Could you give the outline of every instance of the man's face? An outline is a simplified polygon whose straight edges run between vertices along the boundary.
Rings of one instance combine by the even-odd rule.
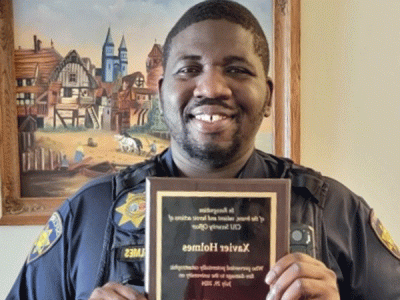
[[[240,157],[253,150],[255,136],[261,123],[263,116],[269,114],[271,93],[271,84],[264,71],[261,58],[254,52],[253,35],[241,26],[224,20],[208,20],[193,24],[173,38],[170,52],[164,75],[159,84],[161,103],[165,119],[171,133],[171,146],[174,151],[180,151],[182,155],[188,154],[193,158],[204,160],[216,166],[223,165]]]

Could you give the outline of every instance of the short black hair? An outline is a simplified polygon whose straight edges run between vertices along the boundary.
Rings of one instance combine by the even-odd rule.
[[[264,32],[260,24],[253,14],[244,6],[236,2],[228,0],[206,0],[195,5],[185,12],[182,16],[172,28],[168,34],[163,47],[163,67],[165,71],[171,48],[172,39],[182,31],[192,24],[207,20],[220,20],[222,19],[240,25],[245,29],[250,31],[253,36],[255,53],[261,58],[266,77],[268,76],[269,64],[270,60],[268,42]]]

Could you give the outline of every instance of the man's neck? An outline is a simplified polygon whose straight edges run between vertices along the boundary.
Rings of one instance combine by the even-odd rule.
[[[208,163],[202,160],[190,157],[186,152],[177,151],[171,146],[172,153],[172,157],[181,177],[204,178],[235,178],[244,166],[252,154],[254,150],[254,148],[249,149],[246,153],[235,160],[222,167],[217,168],[210,163]]]

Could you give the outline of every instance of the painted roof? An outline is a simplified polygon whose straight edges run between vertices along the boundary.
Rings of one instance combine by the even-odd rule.
[[[124,36],[122,36],[121,45],[120,43],[119,49],[122,50],[127,50],[126,44]]]
[[[148,57],[158,57],[162,56],[163,51],[162,46],[162,45],[156,43],[154,44],[152,49],[148,55]]]
[[[16,49],[14,53],[15,61],[15,66],[16,78],[18,79],[35,78],[36,70],[38,68],[38,84],[49,84],[49,78],[54,69],[64,58],[53,48],[44,48],[36,51],[33,49]]]
[[[86,68],[84,63],[81,59],[79,55],[76,50],[71,50],[61,62],[59,63],[50,76],[50,80],[53,81],[57,81],[57,79],[60,73],[65,67],[67,65],[71,63],[75,63],[80,65],[83,69],[88,77],[90,87],[93,88],[97,88],[97,83],[95,79]]]
[[[104,45],[114,45],[111,35],[111,31],[109,26],[108,30],[106,40]]]

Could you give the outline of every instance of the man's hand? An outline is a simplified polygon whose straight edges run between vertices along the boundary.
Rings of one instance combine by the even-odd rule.
[[[329,269],[321,262],[305,254],[299,253],[294,253],[285,256],[278,261],[271,269],[266,276],[266,283],[270,285],[270,291],[266,300],[284,300],[313,299],[336,300],[340,299],[337,283],[336,273]]]
[[[133,289],[128,286],[123,285],[119,283],[111,282],[107,282],[104,286],[96,288],[90,296],[89,300],[109,300],[107,299],[114,300],[145,300],[147,299],[144,295],[139,293]]]

